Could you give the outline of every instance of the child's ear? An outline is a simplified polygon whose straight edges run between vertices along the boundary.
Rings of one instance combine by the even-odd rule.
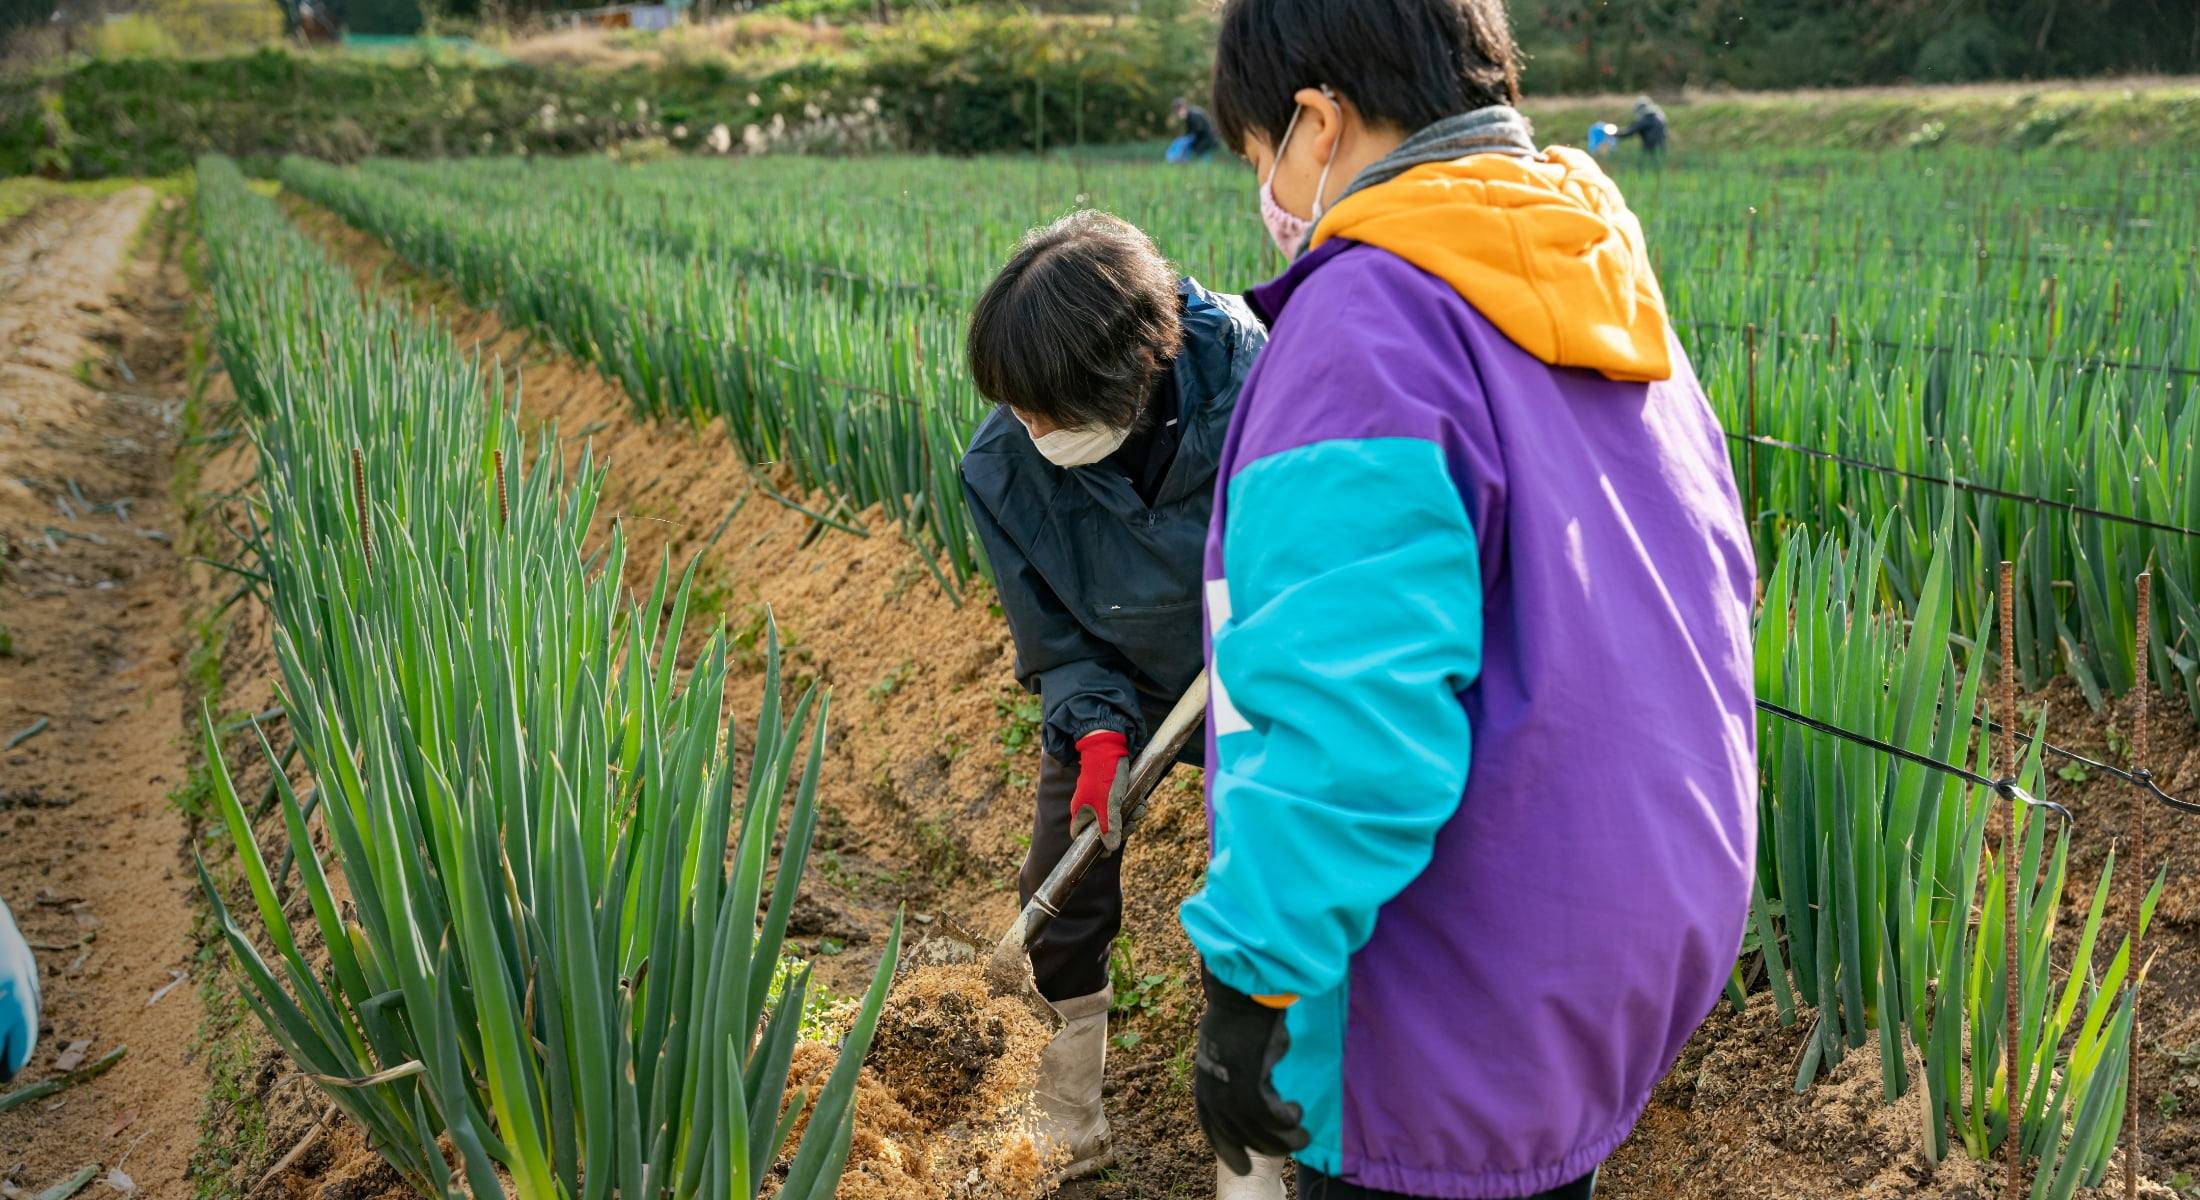
[[[1348,124],[1349,102],[1327,86],[1300,88],[1293,98],[1302,108],[1299,117],[1299,126],[1286,154],[1316,170],[1330,159]]]

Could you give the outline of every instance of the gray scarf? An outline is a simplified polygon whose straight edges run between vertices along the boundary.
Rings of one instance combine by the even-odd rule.
[[[1522,157],[1539,157],[1529,119],[1509,105],[1493,105],[1441,119],[1415,132],[1383,158],[1361,170],[1343,193],[1324,210],[1324,216],[1340,201],[1362,190],[1391,181],[1412,168],[1429,163],[1447,162],[1478,153],[1499,153]],[[1311,241],[1315,226],[1310,226],[1298,252],[1304,253]]]

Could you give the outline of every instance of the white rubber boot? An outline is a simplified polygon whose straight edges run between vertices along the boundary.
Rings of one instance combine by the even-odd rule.
[[[1065,1164],[1058,1166],[1049,1186],[1088,1176],[1112,1164],[1115,1156],[1102,1098],[1108,1015],[1112,1004],[1112,987],[1096,993],[1049,1005],[1064,1021],[1042,1054],[1034,1098],[1040,1115],[1034,1130],[1041,1154],[1052,1160],[1065,1147],[1069,1156]]]
[[[1216,1200],[1285,1200],[1283,1173],[1286,1158],[1250,1153],[1252,1173],[1240,1176],[1218,1160],[1216,1167]]]

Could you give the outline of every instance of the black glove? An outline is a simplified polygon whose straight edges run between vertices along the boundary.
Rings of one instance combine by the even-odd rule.
[[[1207,1006],[1200,1023],[1195,1054],[1194,1100],[1204,1134],[1220,1160],[1239,1176],[1251,1173],[1250,1151],[1278,1157],[1307,1147],[1311,1138],[1303,1126],[1301,1105],[1283,1101],[1270,1082],[1271,1071],[1290,1046],[1283,1009],[1271,1008],[1228,986],[1203,969]]]

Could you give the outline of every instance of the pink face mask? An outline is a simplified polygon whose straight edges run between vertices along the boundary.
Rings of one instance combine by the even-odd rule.
[[[1338,143],[1333,141],[1329,157],[1318,178],[1314,211],[1310,218],[1301,218],[1285,209],[1275,199],[1272,186],[1274,177],[1303,108],[1295,110],[1275,153],[1268,176],[1259,188],[1259,199],[1263,221],[1274,243],[1287,261],[1295,257],[1309,230],[1321,217],[1323,210],[1322,197]],[[1325,96],[1335,97],[1328,86],[1324,84],[1321,89]]]

